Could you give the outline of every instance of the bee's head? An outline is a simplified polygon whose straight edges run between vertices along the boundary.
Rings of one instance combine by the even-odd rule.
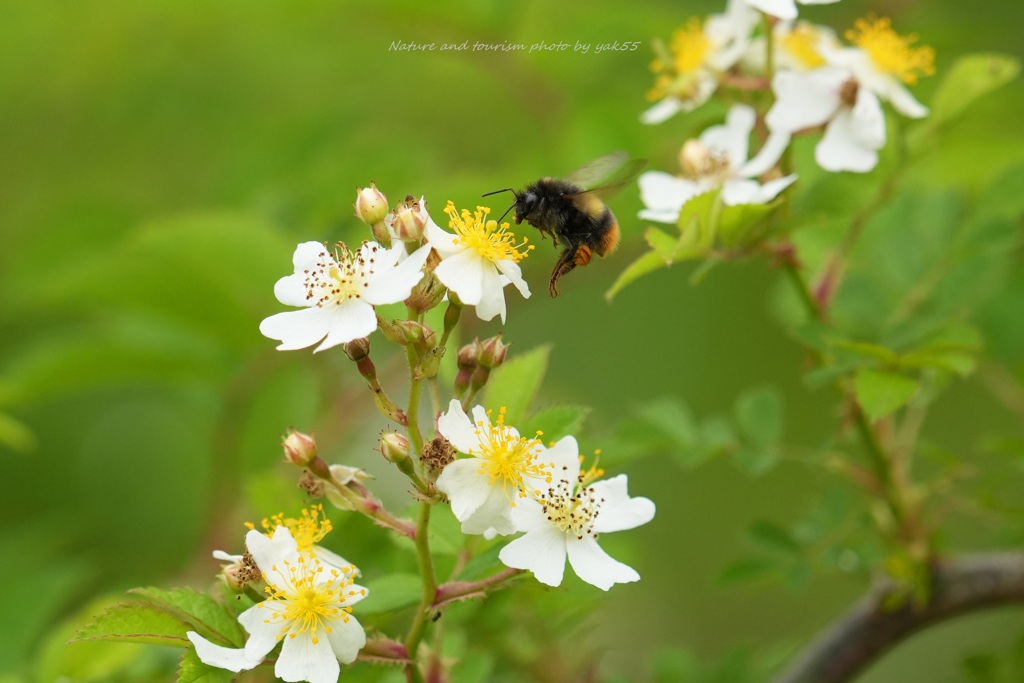
[[[530,206],[532,207],[536,201],[536,197],[531,193],[518,194],[513,188],[505,188],[505,189],[489,192],[482,195],[484,197],[508,191],[513,193],[516,199],[511,206],[506,210],[498,220],[499,225],[512,208],[516,209],[514,221],[519,224],[524,216],[528,215],[529,211],[523,209],[522,205],[524,198],[527,194],[531,195]]]

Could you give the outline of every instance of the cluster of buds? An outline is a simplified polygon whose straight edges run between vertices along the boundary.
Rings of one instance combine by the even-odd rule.
[[[468,402],[486,383],[489,378],[491,370],[501,365],[505,360],[509,346],[503,343],[500,334],[482,341],[476,339],[459,350],[457,363],[458,371],[455,382],[455,393],[456,397]]]

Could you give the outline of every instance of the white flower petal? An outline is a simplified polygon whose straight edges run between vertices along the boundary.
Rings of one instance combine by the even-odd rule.
[[[359,299],[350,299],[334,308],[331,314],[331,327],[324,341],[313,352],[319,352],[355,339],[369,336],[377,327],[376,315],[372,306],[368,303]]]
[[[439,280],[447,287],[456,293],[461,301],[466,305],[478,305],[482,296],[482,286],[485,268],[492,268],[492,264],[481,257],[475,250],[465,249],[443,259],[434,271]]]
[[[280,622],[269,623],[270,612],[280,612],[282,608],[281,604],[270,601],[265,601],[248,609],[239,616],[239,622],[249,635],[244,648],[246,655],[249,659],[261,661],[277,645],[280,632]]]
[[[566,534],[549,524],[548,524],[513,541],[499,552],[499,559],[509,567],[532,571],[538,581],[550,586],[559,586],[563,578],[566,555]]]
[[[501,322],[504,324],[506,317],[506,308],[502,282],[498,271],[485,265],[481,272],[481,294],[480,299],[475,308],[478,318],[485,321],[493,319],[496,315],[500,315]]]
[[[307,241],[309,242],[300,243],[293,254],[293,266],[295,274],[301,274],[303,271],[315,268],[320,263],[326,260],[333,261],[333,257],[323,243],[315,241]]]
[[[374,305],[381,305],[399,302],[409,297],[414,287],[419,283],[423,276],[422,268],[431,250],[430,245],[424,245],[411,254],[396,266],[378,274],[372,278],[361,295],[363,300]],[[397,261],[400,252],[404,253],[404,244],[400,242],[387,253]]]
[[[663,99],[642,113],[640,117],[641,122],[645,124],[652,125],[658,124],[663,122],[680,112],[683,108],[682,102],[678,97],[671,96]]]
[[[761,176],[776,165],[790,142],[791,134],[787,131],[772,131],[755,157],[739,168],[737,175],[749,178]]]
[[[332,324],[332,310],[328,308],[312,307],[299,310],[283,312],[271,316],[263,320],[260,325],[260,333],[269,338],[279,340],[278,350],[294,350],[308,347],[318,342],[330,331]]]
[[[929,109],[923,105],[904,87],[894,80],[892,85],[884,94],[896,110],[903,115],[913,118],[922,118],[928,115]]]
[[[468,454],[480,447],[479,437],[476,433],[476,427],[463,410],[459,401],[454,399],[450,402],[448,411],[438,417],[438,432],[455,447],[458,452]]]
[[[753,129],[756,119],[756,114],[751,107],[744,105],[735,105],[729,110],[725,125],[712,126],[703,131],[699,138],[702,143],[708,148],[725,154],[732,168],[739,169],[747,160],[750,133]]]
[[[500,486],[495,485],[489,487],[488,495],[479,507],[463,520],[461,529],[463,533],[471,535],[483,534],[491,530],[496,534],[507,535],[517,532],[511,516],[512,510],[512,501],[517,494],[515,491],[509,491]]]
[[[527,497],[516,501],[516,505],[511,512],[511,516],[516,532],[526,532],[526,533],[551,527],[551,524],[544,513],[542,505],[536,499]]]
[[[245,649],[228,648],[214,644],[193,631],[188,631],[186,635],[195,647],[196,654],[201,661],[207,665],[228,670],[236,673],[254,668],[262,662],[264,656],[254,659],[247,656]]]
[[[640,217],[674,224],[678,218],[679,212],[684,203],[699,193],[700,189],[697,183],[658,171],[652,171],[642,174],[638,180],[641,194],[641,198],[647,209],[640,212]]]
[[[797,18],[797,9],[794,0],[745,0],[749,5],[758,10],[775,17],[786,20],[791,20]]]
[[[815,158],[821,167],[830,171],[843,171],[868,172],[877,164],[878,154],[874,149],[867,147],[859,134],[851,113],[847,110],[843,110],[826,126],[825,133],[815,150]]]
[[[548,465],[555,481],[563,480],[573,482],[578,479],[581,465],[579,458],[579,446],[574,436],[565,436],[552,446],[543,450],[537,457],[537,462]],[[547,484],[541,479],[530,479],[526,482],[536,488],[546,488]]]
[[[797,177],[794,173],[785,177],[772,180],[762,185],[755,180],[738,178],[729,180],[724,183],[722,190],[722,200],[725,205],[732,206],[747,204],[764,204],[769,202],[773,199],[783,190],[795,181]]]
[[[831,67],[822,67],[811,72],[799,73],[792,71],[781,71],[775,75],[771,85],[777,99],[766,115],[766,124],[771,131],[795,132],[807,128],[823,124],[833,117],[840,104],[839,91],[842,83],[852,75],[847,70]]]
[[[233,555],[221,550],[214,550],[211,555],[216,559],[231,563],[238,563],[242,561],[243,557],[242,555]]]
[[[580,540],[570,536],[567,540],[567,553],[569,562],[578,577],[584,581],[604,590],[609,590],[615,583],[626,583],[638,581],[641,577],[634,569],[610,557],[598,544],[596,540],[588,536]]]
[[[438,253],[444,260],[461,251],[465,251],[467,247],[458,243],[455,235],[444,230],[431,219],[429,219],[425,228],[425,236],[428,242]]]
[[[309,632],[285,635],[280,655],[275,666],[275,675],[287,683],[306,681],[310,683],[337,683],[340,672],[340,665],[331,647],[331,643],[324,632],[320,631],[318,640],[315,644]]]
[[[279,302],[286,305],[300,307],[305,307],[309,306],[308,292],[306,284],[306,275],[300,271],[298,273],[280,278],[275,284],[274,289],[275,296]]]
[[[862,88],[858,92],[856,103],[851,111],[859,139],[868,147],[872,149],[879,149],[884,146],[886,138],[885,117],[879,99],[874,93]]]
[[[511,260],[507,259],[495,261],[495,265],[498,269],[516,288],[524,298],[529,298],[531,295],[528,284],[523,278],[520,266]]]
[[[449,497],[453,514],[461,521],[468,519],[486,500],[491,492],[491,488],[488,475],[480,473],[479,459],[474,458],[456,460],[448,464],[439,476],[436,482],[437,488]]]
[[[595,482],[590,486],[603,501],[601,505],[601,512],[594,524],[594,531],[598,533],[606,533],[630,529],[643,525],[652,520],[655,514],[655,504],[645,497],[629,497],[627,476],[623,474],[607,480]]]
[[[311,550],[315,557],[321,561],[321,563],[340,570],[348,569],[355,566],[338,554],[320,545],[312,545]],[[324,572],[323,581],[331,580],[330,572]],[[351,571],[351,576],[356,576],[360,573],[357,567]]]
[[[364,629],[354,616],[348,615],[347,620],[341,619],[334,620],[331,624],[332,628],[328,636],[331,648],[339,661],[345,664],[350,664],[355,660],[359,651],[366,645],[366,635]]]

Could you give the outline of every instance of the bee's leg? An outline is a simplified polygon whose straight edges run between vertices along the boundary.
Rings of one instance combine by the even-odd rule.
[[[560,292],[557,283],[562,277],[571,271],[578,265],[586,265],[590,261],[592,254],[591,248],[584,244],[580,244],[574,248],[570,247],[565,249],[562,253],[552,272],[549,284],[549,293],[552,298],[557,297]]]

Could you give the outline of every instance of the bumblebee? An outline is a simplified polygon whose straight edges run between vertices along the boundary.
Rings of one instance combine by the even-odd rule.
[[[555,298],[559,293],[558,281],[576,267],[588,264],[595,252],[603,258],[617,247],[620,236],[617,220],[602,199],[634,178],[646,166],[646,160],[630,159],[626,152],[616,152],[598,158],[564,178],[542,178],[528,185],[520,192],[507,188],[487,193],[483,197],[507,191],[515,194],[515,202],[505,213],[515,208],[514,220],[517,225],[524,220],[540,231],[542,239],[546,235],[551,237],[555,248],[562,242],[564,248],[552,272],[549,283],[549,295]]]

